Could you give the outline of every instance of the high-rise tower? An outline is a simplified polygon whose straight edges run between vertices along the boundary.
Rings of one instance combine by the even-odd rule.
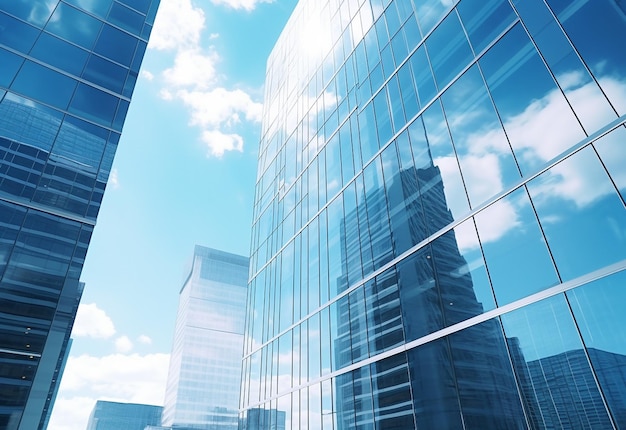
[[[155,0],[1,0],[0,5],[0,429],[36,429],[42,427],[49,412],[81,291],[79,278],[118,142],[159,2]]]
[[[238,426],[238,405],[241,375],[241,364],[249,258],[196,245],[191,270],[181,290],[161,425],[178,429],[235,430]]]
[[[626,15],[618,0],[558,0],[364,0],[300,1],[269,57],[255,204],[241,402],[243,424],[255,408],[284,411],[287,429],[469,429],[620,428],[626,425],[626,336],[619,328],[626,324],[621,310],[626,303],[626,128],[626,56],[618,41],[626,36]]]

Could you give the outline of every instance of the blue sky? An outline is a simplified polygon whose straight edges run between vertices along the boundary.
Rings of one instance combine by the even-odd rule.
[[[84,430],[94,402],[98,399],[156,404],[162,404],[179,290],[190,266],[194,245],[199,244],[243,255],[248,255],[266,58],[295,5],[297,0],[161,0],[161,6],[132,101],[98,221],[90,246],[82,276],[86,285],[73,334],[74,342],[49,427],[50,430]]]

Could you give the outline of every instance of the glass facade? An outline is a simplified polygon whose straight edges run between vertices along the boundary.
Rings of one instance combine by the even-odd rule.
[[[86,430],[143,430],[148,426],[159,426],[161,419],[162,407],[149,405],[128,403],[121,403],[98,400],[91,413]]]
[[[626,7],[618,0],[300,0],[269,58],[254,213],[240,408],[243,427],[262,409],[284,412],[286,429],[626,429],[626,341],[622,308],[626,303],[626,57],[621,41],[626,37]]]
[[[238,428],[238,406],[241,377],[241,363],[249,265],[249,258],[196,245],[191,272],[181,290],[164,405],[162,423],[164,427],[180,429],[229,430]]]
[[[158,5],[158,0],[0,0],[0,430],[43,428],[50,408],[81,291],[79,278],[131,97]]]

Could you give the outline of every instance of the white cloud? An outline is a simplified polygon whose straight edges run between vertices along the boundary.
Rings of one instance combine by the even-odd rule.
[[[112,321],[105,311],[101,309],[94,303],[90,304],[80,304],[78,309],[76,318],[72,333],[72,336],[77,337],[106,338],[112,337],[116,331]]]
[[[191,0],[162,0],[155,20],[155,24],[149,42],[149,48],[160,50],[173,50],[181,48],[198,46],[201,33],[205,26],[205,16],[203,10],[192,5]]]
[[[211,33],[209,37],[210,40],[214,40],[220,37],[219,33]]]
[[[192,48],[179,50],[176,55],[173,67],[165,70],[163,74],[166,83],[172,87],[185,87],[187,86],[200,89],[205,89],[216,82],[216,72],[215,65],[219,61],[219,57],[216,52],[211,51],[207,54],[203,54],[199,48]]]
[[[241,114],[247,121],[258,122],[261,120],[262,110],[262,104],[254,102],[248,94],[240,89],[230,91],[223,88],[217,88],[210,91],[194,91],[180,90],[175,95],[184,102],[191,110],[191,123],[195,125],[206,126],[224,126],[231,127],[241,122]]]
[[[263,3],[273,3],[275,0],[211,0],[212,3],[216,5],[222,5],[234,9],[238,10],[242,9],[247,11],[251,11],[255,9],[258,4]]]
[[[140,76],[145,79],[149,81],[152,81],[154,78],[154,74],[147,70],[141,70],[140,72]]]
[[[86,428],[88,418],[96,400],[105,400],[146,404],[162,405],[163,401],[169,363],[169,354],[157,354],[143,355],[135,354],[129,355],[117,354],[100,357],[85,355],[69,358],[49,425],[48,430],[77,430]]]
[[[152,344],[152,340],[149,336],[145,335],[140,335],[137,339],[138,342],[145,345],[149,345]]]
[[[243,153],[243,138],[236,134],[225,134],[218,130],[205,130],[202,134],[202,139],[207,145],[209,150],[209,154],[218,157],[222,157],[225,152],[235,150]]]
[[[118,337],[115,341],[115,346],[117,351],[121,353],[126,353],[130,352],[133,348],[133,344],[132,341],[126,336],[125,335]]]
[[[117,168],[113,168],[111,171],[108,181],[108,185],[112,187],[114,189],[118,189],[120,186]]]

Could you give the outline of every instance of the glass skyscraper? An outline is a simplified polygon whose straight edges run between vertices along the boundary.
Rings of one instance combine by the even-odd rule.
[[[241,376],[241,363],[249,265],[249,258],[201,246],[196,246],[191,270],[181,290],[166,390],[162,423],[164,427],[179,429],[232,430],[238,428],[238,407]]]
[[[111,402],[99,400],[96,403],[91,413],[86,430],[143,430],[149,426],[159,426],[161,419],[162,407],[142,404]]]
[[[286,429],[595,429],[626,428],[626,293],[626,49],[626,6],[619,0],[300,0],[268,59],[263,122],[254,210],[240,409],[243,429],[260,409],[284,412]]]
[[[79,278],[131,97],[158,5],[159,0],[0,0],[0,429],[35,429],[43,427],[50,409],[81,292]]]

